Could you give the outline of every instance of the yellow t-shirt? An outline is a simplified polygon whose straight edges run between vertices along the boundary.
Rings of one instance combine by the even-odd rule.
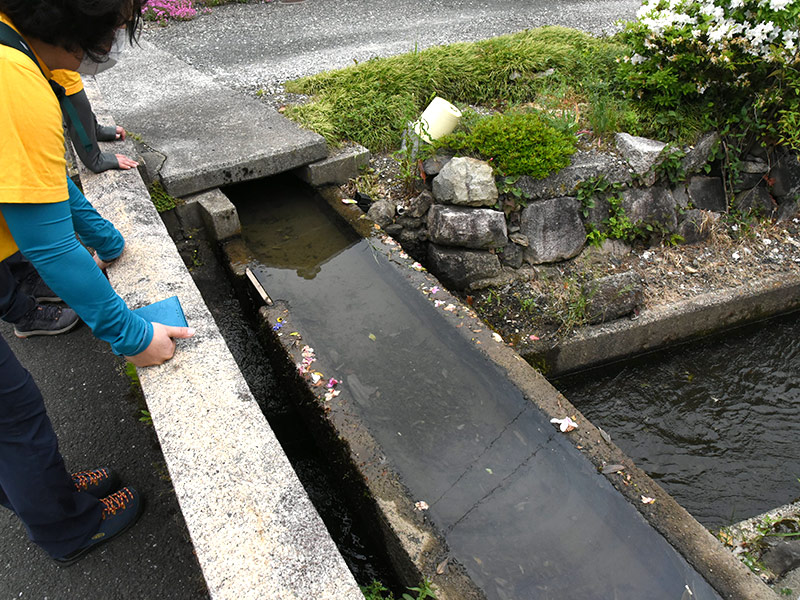
[[[64,87],[67,95],[70,96],[82,91],[84,87],[80,74],[74,71],[63,69],[54,69],[51,74],[51,78],[63,87]]]
[[[64,201],[68,199],[61,109],[53,91],[39,67],[26,55],[16,49],[0,44],[0,145],[0,203],[51,203]],[[4,218],[0,215],[0,261],[13,254],[17,249]],[[14,27],[6,16],[0,12],[0,21]]]

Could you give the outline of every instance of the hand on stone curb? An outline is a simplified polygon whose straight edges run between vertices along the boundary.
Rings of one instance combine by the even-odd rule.
[[[115,154],[118,161],[119,169],[124,170],[128,170],[132,168],[138,167],[138,163],[132,159],[122,154]]]
[[[120,126],[116,126],[116,139],[119,141],[124,141],[126,138],[126,132],[124,128]]]
[[[182,327],[168,326],[158,323],[153,323],[154,332],[152,341],[146,349],[137,355],[126,357],[127,360],[138,367],[142,367],[162,364],[173,357],[175,351],[176,345],[173,338],[187,338],[192,337],[195,333],[194,328],[188,327]]]

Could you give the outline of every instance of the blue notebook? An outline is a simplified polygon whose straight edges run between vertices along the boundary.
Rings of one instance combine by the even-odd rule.
[[[177,296],[173,296],[168,298],[134,310],[133,312],[150,322],[155,322],[170,326],[178,326],[187,327],[188,325],[184,313]]]

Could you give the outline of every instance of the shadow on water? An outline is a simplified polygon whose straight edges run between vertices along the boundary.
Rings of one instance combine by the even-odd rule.
[[[307,189],[272,179],[258,191],[253,186],[228,192],[238,209],[246,242],[261,265],[253,271],[272,298],[289,303],[292,319],[322,363],[333,367],[329,375],[341,380],[343,393],[385,452],[390,465],[398,472],[414,497],[431,505],[427,514],[447,537],[448,547],[490,599],[533,598],[637,599],[678,600],[688,583],[698,600],[719,597],[708,585],[642,517],[499,371],[444,319],[422,293],[412,288],[381,252],[364,239],[342,240],[339,219],[333,216],[325,233],[316,226],[318,214],[327,215],[327,206]],[[320,240],[320,249],[306,249],[314,265],[292,256],[260,229],[265,225],[280,233],[287,244],[306,239]],[[273,203],[279,206],[287,222],[277,224],[268,214]],[[307,220],[315,224],[308,239],[302,225]]]
[[[800,420],[797,413],[800,408],[800,313],[795,313],[608,368],[554,381],[554,385],[594,423],[608,431],[625,453],[663,487],[698,520],[709,528],[722,527],[795,500],[800,494]]]

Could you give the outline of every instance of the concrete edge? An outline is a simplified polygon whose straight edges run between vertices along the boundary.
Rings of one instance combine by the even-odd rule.
[[[99,212],[111,220],[127,240],[124,254],[108,271],[110,282],[132,308],[178,294],[188,321],[198,332],[192,339],[178,340],[176,356],[164,365],[137,370],[182,512],[212,599],[363,599],[360,590],[249,390],[214,321],[152,203],[140,175],[135,171],[111,171],[97,175],[81,170],[84,192]],[[86,85],[96,112],[103,102],[93,85]],[[132,144],[113,144],[114,151],[132,154]],[[112,121],[103,114],[101,121]]]
[[[553,345],[545,343],[523,343],[516,349],[530,363],[549,376],[558,376],[609,363],[681,343],[723,330],[800,309],[800,275],[782,275],[761,278],[731,289],[704,295],[681,302],[641,312],[636,320],[620,319],[607,324],[582,328],[566,339]]]
[[[447,295],[446,304],[454,304],[458,309],[442,313],[453,327],[503,370],[524,395],[549,417],[558,419],[570,414],[579,424],[579,429],[565,435],[600,470],[609,463],[625,465],[623,472],[604,475],[611,483],[724,598],[739,600],[770,600],[775,598],[774,592],[732,554],[704,527],[695,519],[588,420],[509,344],[496,338],[472,309],[442,289]],[[442,600],[479,597],[477,589],[463,569],[453,561],[443,574],[439,568],[449,557],[447,548],[438,532],[414,506],[415,499],[408,494],[397,474],[386,468],[378,444],[358,421],[353,418],[346,399],[340,397],[324,402],[317,396],[328,423],[350,451],[350,460],[354,462],[377,505],[396,551],[405,552],[405,560],[437,585]],[[372,247],[391,256],[391,261],[417,290],[442,284],[429,273],[419,271],[410,258],[401,256],[398,243],[379,231]],[[376,227],[355,207],[342,204],[340,192],[336,187],[319,190],[332,207],[362,234],[375,233]],[[283,330],[296,331],[291,324],[291,314],[284,305],[261,309],[267,330],[282,318]],[[292,366],[299,361],[302,344],[282,335],[276,338],[285,351]],[[246,249],[239,247],[230,256],[239,266],[246,262]],[[641,495],[655,498],[654,504],[642,504]]]

